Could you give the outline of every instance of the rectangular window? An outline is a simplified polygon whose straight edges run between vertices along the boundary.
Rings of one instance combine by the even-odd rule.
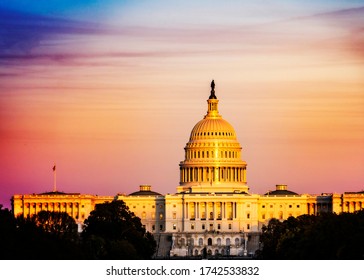
[[[201,219],[203,220],[207,219],[206,218],[205,212],[202,212],[201,215]]]
[[[232,228],[232,224],[228,224],[228,229],[231,230]]]
[[[250,219],[250,213],[247,214],[247,219]]]
[[[202,224],[202,230],[205,230],[205,224]]]
[[[152,228],[152,230],[155,231],[155,225],[153,223]]]
[[[173,212],[172,216],[173,214],[173,219],[176,219],[176,212]]]
[[[194,230],[195,228],[195,224],[191,224],[191,230]]]
[[[265,214],[262,214],[262,218],[264,221],[265,217]]]
[[[249,231],[250,227],[250,224],[247,224],[247,228]]]
[[[173,230],[176,230],[176,224],[173,224]]]
[[[221,224],[218,224],[217,227],[218,230],[222,229],[221,228]]]

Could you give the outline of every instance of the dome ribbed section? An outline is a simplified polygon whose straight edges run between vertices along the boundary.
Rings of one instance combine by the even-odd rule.
[[[198,140],[203,139],[217,139],[236,140],[236,134],[234,128],[228,122],[221,118],[205,118],[197,123],[192,130],[190,136],[190,141]]]

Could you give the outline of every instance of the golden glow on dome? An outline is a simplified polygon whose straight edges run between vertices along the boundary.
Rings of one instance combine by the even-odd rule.
[[[222,118],[218,111],[218,100],[215,94],[215,85],[213,80],[211,86],[211,95],[207,101],[208,105],[208,110],[206,115],[193,128],[191,132],[189,141],[185,147],[185,160],[180,163],[180,184],[182,187],[182,191],[188,187],[199,185],[200,186],[205,185],[204,190],[211,189],[216,189],[216,185],[220,185],[220,191],[247,191],[246,180],[246,162],[241,160],[241,152],[242,148],[237,140],[236,133],[231,124]]]
[[[234,128],[225,120],[221,118],[205,118],[197,123],[192,130],[190,137],[190,141],[201,139],[223,139],[236,140],[236,134]]]

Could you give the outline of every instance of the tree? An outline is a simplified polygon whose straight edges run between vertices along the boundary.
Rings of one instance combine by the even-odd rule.
[[[75,220],[65,212],[55,212],[41,211],[38,213],[26,218],[20,216],[16,218],[17,227],[16,234],[17,244],[16,248],[17,252],[15,259],[21,258],[26,259],[84,259],[86,257],[82,249]]]
[[[77,238],[77,225],[74,219],[65,212],[61,212],[40,211],[36,215],[32,216],[31,220],[35,223],[36,226],[40,227],[43,231],[60,237],[73,239]]]
[[[7,209],[2,209],[2,205],[0,203],[0,255],[0,259],[6,259],[13,258],[13,252],[14,246],[16,243],[16,221],[12,212]]]
[[[282,222],[272,219],[267,226],[263,226],[262,230],[261,239],[263,246],[262,250],[257,252],[259,258],[268,259],[364,259],[364,222],[364,210],[354,213],[342,213],[338,215],[334,213],[322,213],[317,216],[309,215],[303,215],[296,218],[291,217]]]
[[[86,220],[82,234],[83,241],[91,257],[98,259],[150,259],[155,251],[156,243],[151,233],[147,232],[143,226],[139,218],[132,213],[122,200],[114,200],[114,201],[96,205],[94,210]]]

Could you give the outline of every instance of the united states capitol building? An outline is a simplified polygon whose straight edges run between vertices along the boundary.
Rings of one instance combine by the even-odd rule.
[[[189,140],[185,147],[185,159],[179,163],[180,182],[175,194],[163,195],[153,191],[151,185],[141,185],[139,190],[130,194],[119,194],[112,196],[102,196],[74,193],[64,193],[55,191],[41,194],[15,195],[11,198],[14,215],[28,216],[43,210],[67,212],[81,226],[97,203],[103,203],[114,199],[123,200],[140,219],[147,230],[153,233],[158,244],[156,256],[161,258],[169,256],[185,257],[206,255],[215,256],[252,256],[259,247],[259,235],[263,225],[273,218],[284,220],[291,216],[295,217],[305,214],[316,215],[322,212],[353,212],[364,208],[364,191],[359,192],[333,193],[316,195],[300,194],[290,191],[287,185],[276,185],[276,189],[261,195],[251,194],[247,181],[247,164],[243,159],[242,148],[237,138],[235,130],[230,123],[223,119],[218,110],[219,101],[215,93],[215,84],[212,80],[210,96],[207,101],[207,113],[192,129]]]

